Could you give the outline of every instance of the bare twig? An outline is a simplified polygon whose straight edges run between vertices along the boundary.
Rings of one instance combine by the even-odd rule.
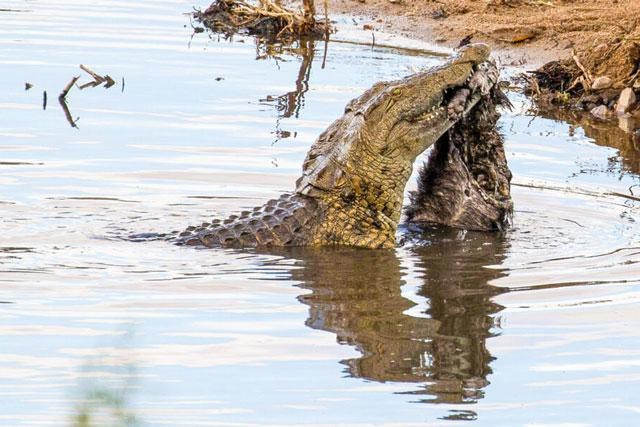
[[[89,87],[95,87],[99,85],[100,83],[94,80],[95,81],[90,81],[79,86],[79,90],[83,90]]]
[[[633,84],[636,79],[640,76],[640,66],[635,73],[628,79],[628,84],[631,85]]]
[[[611,195],[620,197],[635,201],[640,201],[640,197],[635,196],[617,192],[612,192],[610,193],[606,193]]]
[[[600,192],[582,189],[565,188],[551,185],[519,183],[515,183],[511,183],[512,186],[528,188],[547,190],[557,191],[576,194],[580,194],[589,196],[598,197],[608,196],[624,198],[630,200],[636,201],[640,201],[640,197],[628,194],[612,191]]]
[[[573,50],[572,55],[573,60],[584,75],[589,85],[590,86],[593,81],[593,79],[591,75],[587,69],[583,66],[578,57],[575,50]]]
[[[97,84],[99,84],[105,81],[106,79],[102,76],[93,71],[84,65],[80,63],[80,68],[87,73],[92,76]]]
[[[589,84],[585,75],[580,75],[572,82],[566,90],[567,92],[572,90],[573,89],[580,83],[586,92],[591,87],[590,82]]]
[[[107,89],[115,85],[115,81],[108,75],[107,74],[104,78],[104,79],[106,83],[104,87]]]
[[[74,76],[69,82],[63,89],[58,98],[59,103],[62,108],[66,118],[72,127],[77,128],[77,126],[71,115],[66,102],[66,97],[69,91],[81,76]]]
[[[325,28],[325,38],[328,38],[330,32],[329,29],[330,29],[328,13],[328,0],[324,0],[324,8]]]
[[[66,97],[69,91],[72,87],[78,80],[81,76],[75,76],[77,77],[73,77],[63,89],[58,98],[64,100]]]

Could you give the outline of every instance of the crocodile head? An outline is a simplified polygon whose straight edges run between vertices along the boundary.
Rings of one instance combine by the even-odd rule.
[[[337,120],[321,135],[311,148],[303,165],[303,174],[297,183],[296,192],[325,202],[335,214],[351,218],[352,228],[359,224],[358,232],[360,237],[353,239],[353,231],[344,232],[327,225],[326,240],[359,246],[392,246],[401,213],[404,189],[417,156],[434,143],[484,96],[497,81],[498,71],[489,58],[490,48],[482,43],[464,47],[455,58],[440,67],[421,72],[397,81],[379,83],[348,104],[342,117]],[[327,222],[344,223],[344,218],[336,219],[330,211],[327,215]],[[325,243],[321,238],[317,243]]]

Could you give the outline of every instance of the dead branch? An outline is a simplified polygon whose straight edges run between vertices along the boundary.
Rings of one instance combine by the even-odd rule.
[[[78,80],[79,80],[80,76],[76,76],[71,79],[63,89],[59,96],[59,99],[64,100],[66,97],[69,91]]]
[[[104,75],[104,80],[106,83],[104,87],[106,88],[104,89],[108,89],[117,83],[113,80],[113,78],[108,75]]]
[[[578,57],[575,51],[576,50],[573,50],[572,55],[572,57],[578,68],[581,70],[584,75],[589,86],[593,83],[593,79],[591,75],[587,69],[583,66]]]
[[[94,80],[95,81],[90,81],[79,86],[79,90],[83,90],[89,87],[95,87],[99,85],[100,83]]]
[[[80,63],[80,69],[81,69],[93,77],[97,85],[105,81],[105,78],[102,76],[93,71],[84,65]]]

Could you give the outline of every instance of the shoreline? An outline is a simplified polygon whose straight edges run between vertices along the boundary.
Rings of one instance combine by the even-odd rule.
[[[542,110],[554,109],[585,112],[598,120],[613,122],[618,117],[621,127],[640,137],[640,24],[640,0],[483,0],[450,0],[446,2],[433,0],[325,0],[324,16],[338,16],[339,23],[329,24],[315,11],[305,9],[304,13],[319,16],[316,20],[303,18],[301,12],[292,12],[271,1],[249,6],[237,0],[216,0],[204,12],[196,11],[194,16],[208,26],[229,36],[242,29],[248,34],[288,41],[303,36],[328,39],[331,25],[339,32],[331,37],[337,41],[347,41],[354,36],[362,43],[367,43],[366,34],[371,36],[370,44],[390,47],[396,44],[408,48],[448,55],[457,47],[470,43],[480,42],[488,44],[499,67],[508,70],[507,77],[532,98],[537,107]],[[230,17],[237,16],[241,19],[237,22]]]
[[[494,51],[509,57],[536,68],[550,61],[570,58],[573,49],[580,50],[587,48],[595,39],[617,36],[637,30],[634,17],[640,16],[640,3],[635,0],[586,0],[569,2],[546,0],[529,1],[521,0],[489,0],[481,2],[474,0],[450,0],[443,2],[424,0],[329,0],[329,12],[338,14],[365,18],[362,24],[368,29],[387,32],[433,43],[445,47],[454,48],[464,37],[471,36],[473,40],[489,44]]]
[[[619,118],[620,127],[640,135],[640,21],[633,18],[640,15],[640,2],[636,0],[584,0],[577,2],[554,0],[489,0],[482,2],[471,0],[450,0],[445,3],[425,0],[329,0],[329,13],[350,18],[354,27],[370,31],[376,40],[384,36],[425,42],[437,51],[451,51],[465,38],[475,42],[487,42],[500,66],[510,69],[509,77],[527,72],[535,72],[524,87],[540,108],[579,111],[596,119],[613,123]]]
[[[405,3],[395,4],[387,0],[382,1],[370,0],[363,2],[356,0],[329,0],[329,7],[330,13],[353,18],[359,29],[371,30],[374,34],[379,33],[404,37],[408,39],[426,42],[436,47],[450,50],[455,48],[463,38],[472,33],[477,33],[478,29],[470,28],[464,28],[454,29],[455,17],[435,19],[431,16],[434,12],[433,7],[426,3],[421,6],[425,9],[419,12],[416,5],[409,6]],[[494,53],[503,64],[531,68],[537,68],[552,60],[558,60],[571,54],[569,49],[566,53],[563,49],[549,50],[545,43],[519,43],[515,44],[501,43],[478,34],[473,34],[473,41],[483,42],[490,45]]]

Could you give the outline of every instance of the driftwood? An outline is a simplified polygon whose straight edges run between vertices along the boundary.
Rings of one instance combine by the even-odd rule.
[[[103,76],[97,73],[90,69],[86,66],[80,63],[80,68],[87,73],[92,77],[93,77],[94,81],[90,82],[84,84],[79,87],[81,90],[90,87],[95,87],[105,83],[105,88],[109,88],[115,84],[115,81],[108,75]]]
[[[107,89],[115,85],[115,81],[108,75],[103,76],[90,69],[90,68],[80,63],[80,69],[90,75],[94,79],[77,87],[81,90],[90,87],[96,87],[103,84],[106,89]],[[74,76],[66,85],[62,90],[58,98],[59,103],[69,124],[74,128],[78,127],[76,123],[77,119],[74,119],[69,109],[66,98],[69,92],[74,85],[76,85],[81,76]],[[46,109],[47,101],[46,90],[43,95],[43,109]],[[123,79],[123,89],[124,87],[124,77]]]
[[[65,100],[66,97],[69,91],[78,80],[79,80],[80,76],[76,76],[72,78],[62,90],[59,96],[59,100]]]
[[[69,123],[73,128],[77,128],[77,125],[70,112],[66,101],[66,97],[71,88],[75,85],[78,80],[79,80],[80,76],[76,76],[71,79],[63,89],[60,94],[58,98],[59,103],[65,115],[65,117]]]

